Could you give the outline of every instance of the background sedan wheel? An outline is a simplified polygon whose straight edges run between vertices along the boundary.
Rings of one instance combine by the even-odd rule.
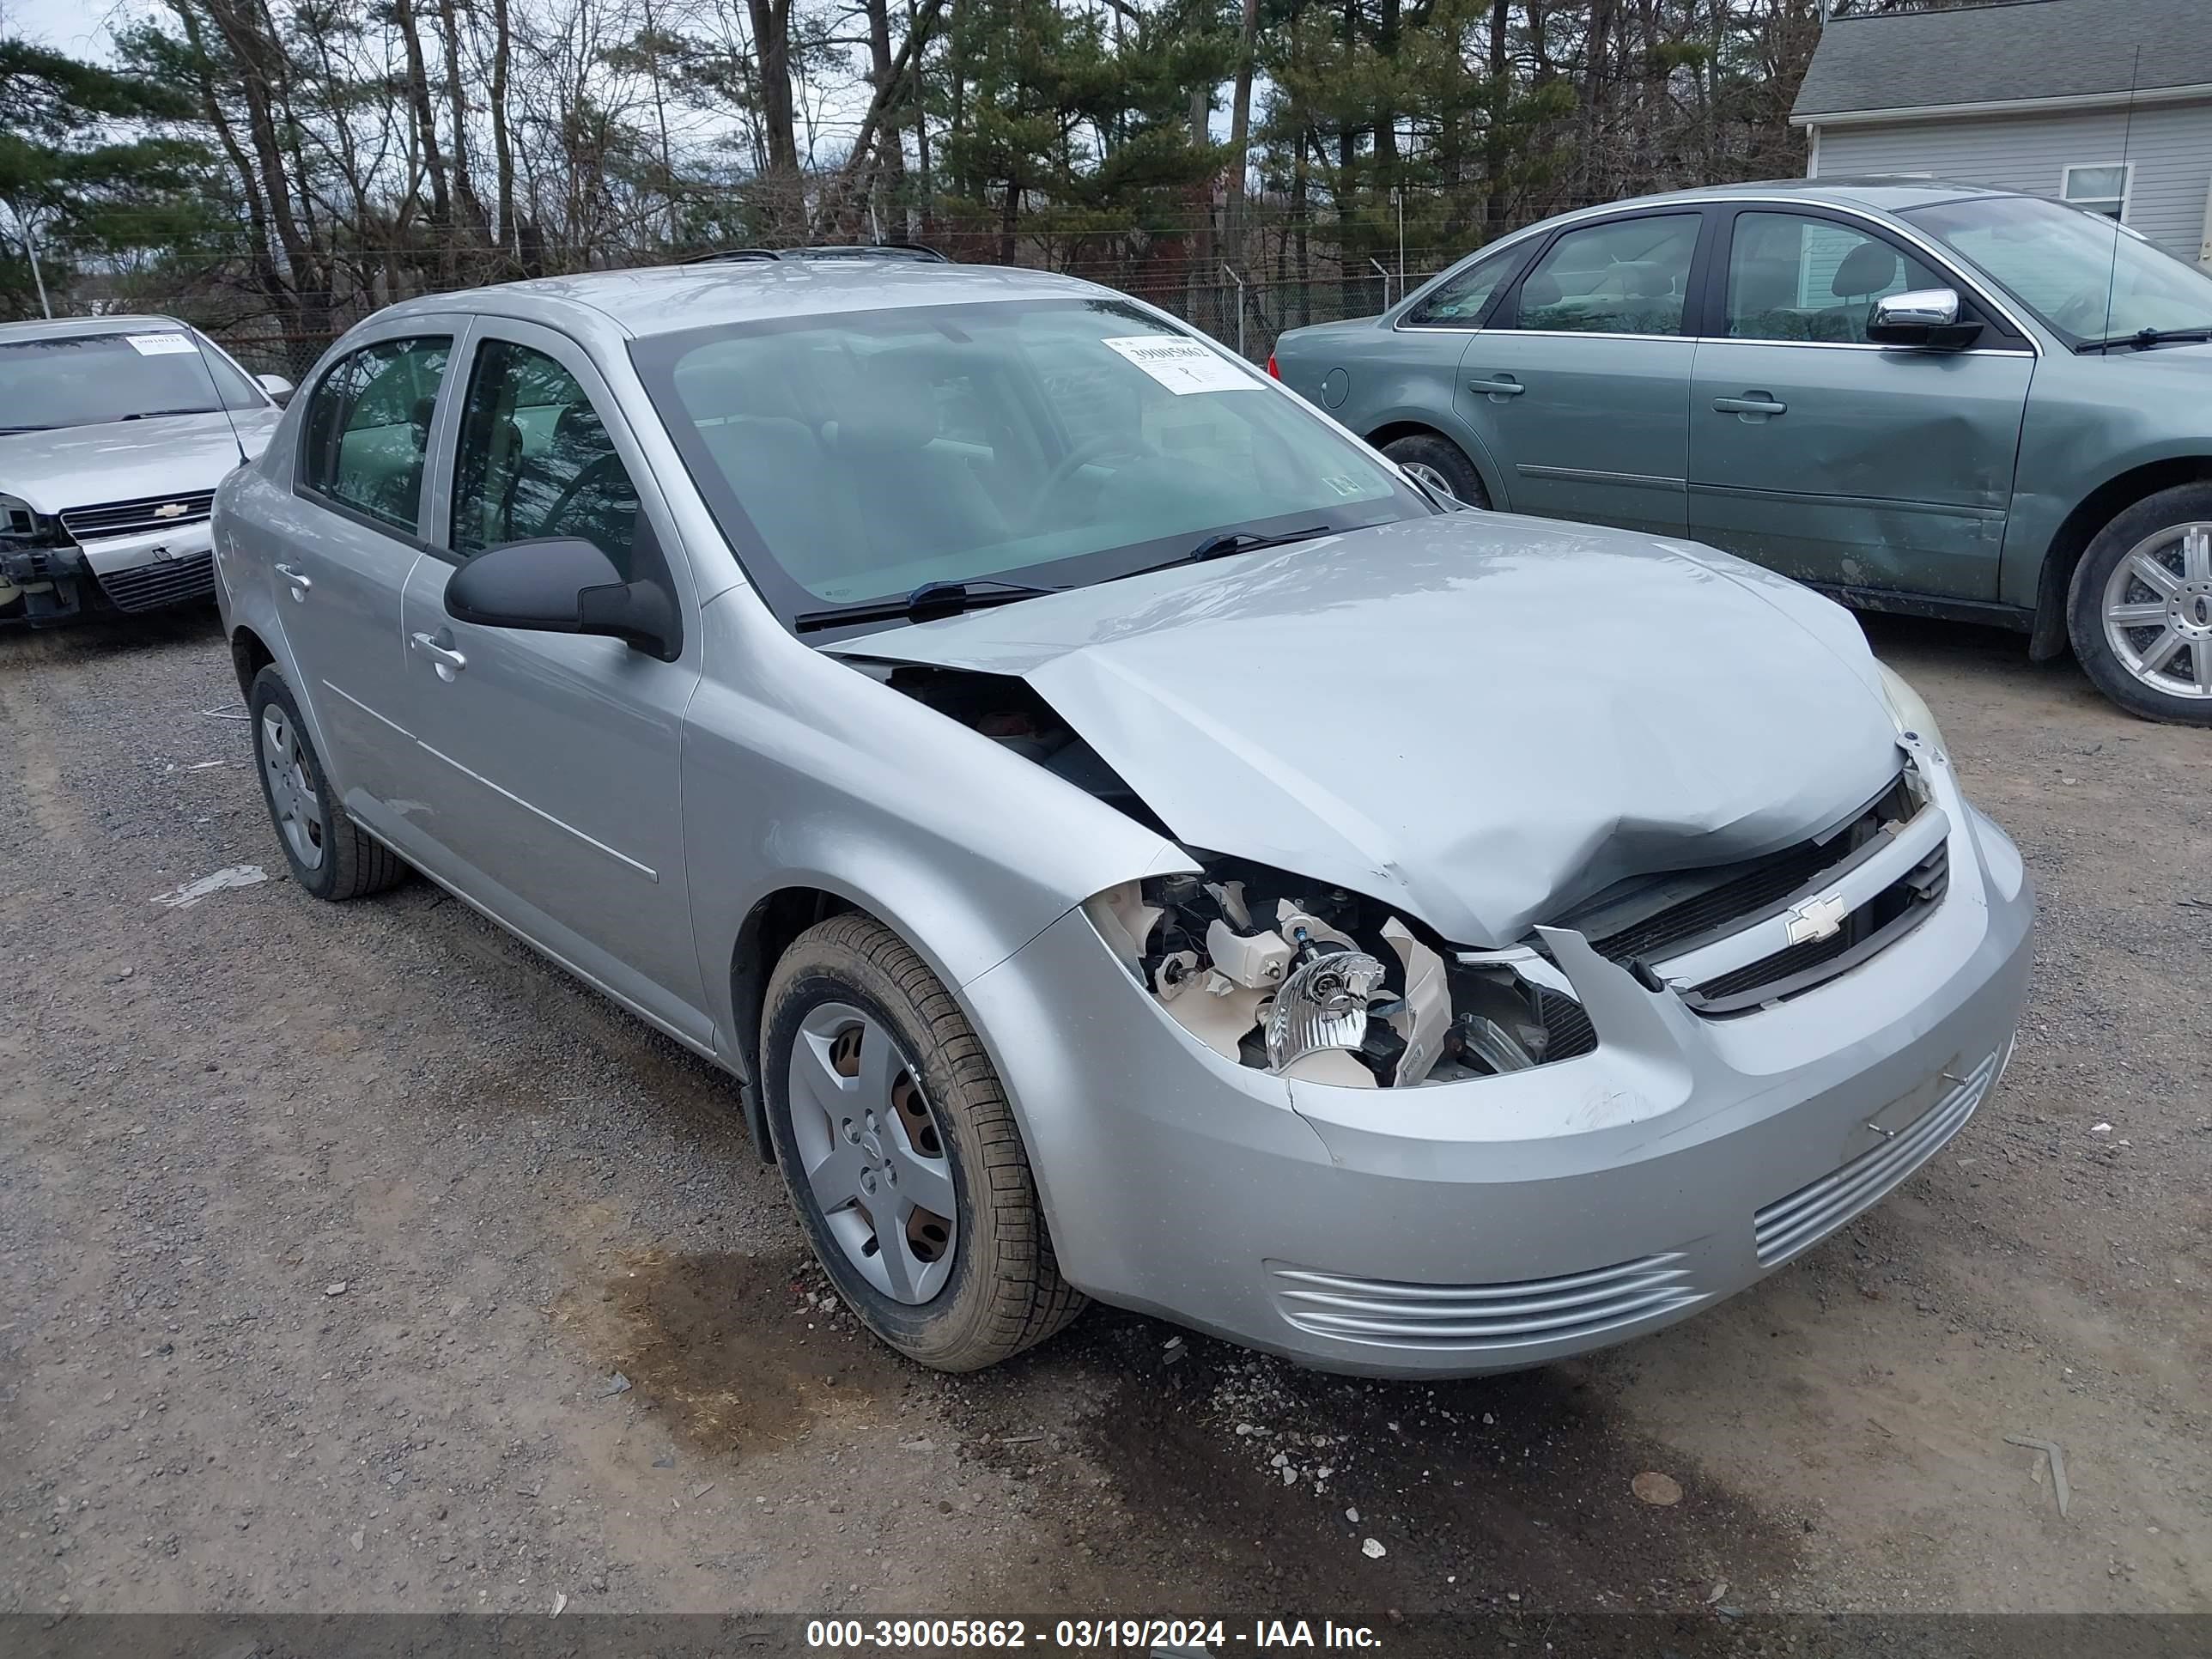
[[[2212,484],[2190,484],[2161,492],[2120,514],[2091,543],[2075,574],[2069,610],[2069,633],[2081,665],[2106,694],[2133,713],[2166,721],[2212,726]]]
[[[408,868],[396,854],[365,834],[334,799],[291,693],[275,665],[264,665],[252,684],[248,702],[257,763],[268,809],[294,879],[310,894],[326,900],[343,901],[386,889],[404,878]]]
[[[1451,441],[1431,433],[1399,438],[1382,448],[1383,453],[1428,488],[1453,497],[1471,507],[1487,508],[1491,504],[1480,475],[1468,457]]]
[[[921,1364],[955,1372],[991,1365],[1053,1334],[1081,1310],[1085,1299],[1059,1275],[1022,1140],[999,1079],[964,1016],[927,967],[894,933],[863,914],[834,917],[799,936],[776,965],[767,992],[758,1071],[773,1146],[810,1243],[848,1305],[885,1342]]]

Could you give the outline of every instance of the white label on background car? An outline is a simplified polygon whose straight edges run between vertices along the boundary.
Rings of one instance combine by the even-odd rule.
[[[193,354],[197,347],[182,333],[165,333],[130,335],[125,337],[131,346],[143,356]]]
[[[1151,335],[1104,339],[1103,343],[1177,395],[1260,388],[1258,380],[1231,362],[1197,341],[1168,336]]]

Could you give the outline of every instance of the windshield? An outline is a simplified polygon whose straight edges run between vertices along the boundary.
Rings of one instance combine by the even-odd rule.
[[[2108,219],[2046,200],[1992,195],[1905,210],[1903,216],[1979,267],[2071,346],[2134,335],[2144,330],[2212,328],[2212,278],[2124,231]]]
[[[1395,474],[1240,363],[1121,301],[1074,299],[890,309],[698,331],[641,341],[633,349],[653,400],[722,527],[764,594],[781,614],[905,595],[926,583],[999,579],[1069,586],[1117,576],[1186,554],[1212,534],[1354,528],[1434,511]]]
[[[223,404],[233,409],[263,408],[266,400],[218,350],[201,350],[198,336],[178,330],[149,329],[109,334],[83,335],[0,343],[0,431],[40,430],[100,424],[137,417],[215,412],[219,386]]]

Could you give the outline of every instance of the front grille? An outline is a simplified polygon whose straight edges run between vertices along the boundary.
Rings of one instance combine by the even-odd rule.
[[[1753,1221],[1758,1260],[1765,1267],[1776,1267],[1805,1250],[1879,1201],[1935,1153],[1965,1125],[1991,1086],[2004,1058],[2001,1051],[1988,1057],[1909,1128],[1800,1189],[1757,1211]]]
[[[1540,987],[1537,992],[1538,1015],[1548,1035],[1543,1058],[1547,1062],[1573,1058],[1593,1052],[1597,1045],[1594,1028],[1584,1006],[1572,998]]]
[[[1513,1283],[1456,1285],[1368,1280],[1269,1261],[1279,1309],[1287,1322],[1310,1334],[1352,1341],[1447,1350],[1534,1346],[1595,1336],[1680,1310],[1705,1299],[1693,1286],[1681,1252],[1668,1252],[1581,1273]]]
[[[179,560],[156,562],[121,571],[98,574],[99,584],[110,602],[121,611],[137,612],[213,597],[215,590],[212,554],[204,551]]]
[[[207,520],[210,516],[213,492],[203,490],[64,509],[59,516],[69,534],[78,542],[171,529]],[[163,512],[171,507],[182,511]]]

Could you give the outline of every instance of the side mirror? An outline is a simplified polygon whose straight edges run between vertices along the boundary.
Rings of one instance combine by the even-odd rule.
[[[280,405],[287,404],[295,389],[293,383],[283,376],[272,374],[258,374],[254,377],[255,384]]]
[[[445,587],[444,609],[457,620],[489,627],[614,637],[660,660],[672,661],[680,654],[681,642],[676,605],[665,587],[651,580],[624,581],[611,559],[593,544],[579,538],[556,538],[507,544],[476,555],[454,573]]]
[[[1947,288],[1903,292],[1875,300],[1865,331],[1869,341],[1878,344],[1937,350],[1958,350],[1972,344],[1983,331],[1980,322],[1960,320],[1960,299],[1955,289]]]

